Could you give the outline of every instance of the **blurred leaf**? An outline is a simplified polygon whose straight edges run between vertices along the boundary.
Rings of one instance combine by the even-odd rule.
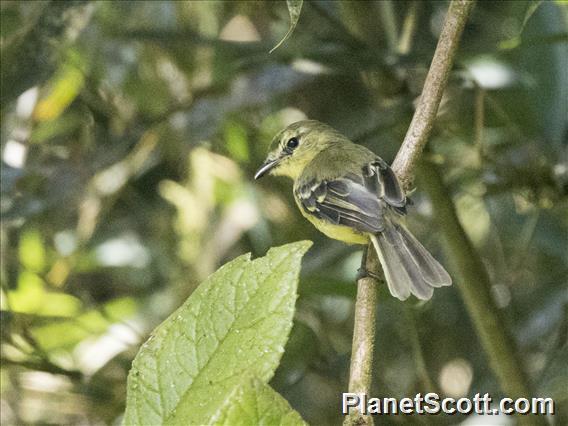
[[[8,297],[11,309],[15,312],[28,313],[36,313],[42,305],[45,292],[43,280],[36,274],[28,271],[24,271],[19,274],[17,289],[8,293]]]
[[[543,0],[532,0],[527,7],[524,18],[523,19],[521,31],[522,32],[530,18],[531,18],[538,8],[543,2]]]
[[[116,321],[122,320],[136,313],[137,305],[135,301],[132,297],[126,297],[122,298],[114,299],[103,305],[102,310],[106,316],[111,320]]]
[[[37,310],[37,315],[52,316],[66,316],[71,317],[76,315],[80,312],[82,305],[80,300],[73,296],[65,293],[47,292],[43,298],[41,308]]]
[[[46,291],[44,280],[34,273],[28,271],[24,271],[19,274],[17,290],[8,291],[8,297],[12,311],[16,313],[22,313],[35,314],[41,316],[71,317],[79,313],[82,305],[81,301],[74,296],[63,293]]]
[[[67,348],[71,348],[84,339],[105,332],[111,324],[124,320],[133,315],[136,311],[136,305],[131,298],[122,298],[120,299],[115,299],[104,305],[99,309],[94,309],[76,316],[67,320],[62,321],[58,319],[50,324],[34,327],[32,330],[32,334],[37,341],[41,348],[47,351],[55,349]]]
[[[222,409],[219,417],[215,418],[214,424],[218,425],[235,426],[240,425],[244,426],[253,425],[306,425],[299,414],[291,408],[287,401],[268,385],[257,379],[253,379],[238,387]]]
[[[209,422],[245,374],[252,374],[265,382],[272,376],[280,358],[292,324],[301,257],[312,243],[304,241],[271,249],[265,257],[250,261],[250,255],[241,256],[221,268],[204,282],[177,311],[156,329],[151,337],[142,347],[133,364],[129,377],[125,424],[203,424]]]
[[[55,349],[70,349],[86,338],[103,333],[109,327],[109,322],[97,311],[91,311],[77,317],[64,321],[57,321],[50,324],[32,329],[32,335],[42,349],[46,351],[52,351]]]
[[[476,244],[480,244],[485,239],[489,233],[490,225],[490,218],[484,201],[481,197],[477,197],[469,193],[460,194],[455,203],[457,212],[457,213],[462,223],[466,224],[465,229],[469,236]]]
[[[42,272],[46,265],[46,257],[44,245],[39,232],[35,229],[28,229],[21,234],[19,245],[19,256],[21,264],[26,268],[34,272]]]
[[[525,12],[522,23],[518,32],[518,34],[511,38],[504,40],[499,43],[499,48],[505,50],[515,49],[521,45],[522,39],[522,35],[528,22],[543,2],[543,0],[533,0],[527,3]]]
[[[273,52],[279,47],[290,37],[294,30],[298,22],[303,3],[303,0],[287,0],[287,5],[290,17],[290,26],[288,31],[278,44],[271,49],[269,53]]]
[[[241,125],[231,120],[225,127],[224,137],[227,149],[232,158],[240,162],[246,162],[249,158],[249,153],[247,136],[245,128]]]
[[[15,98],[27,89],[46,80],[55,69],[60,47],[70,38],[72,34],[77,35],[87,23],[91,15],[92,7],[84,0],[63,2],[33,2],[35,10],[27,18],[27,22],[9,38],[9,43],[2,44],[1,54],[0,83],[2,94],[1,102],[2,107]],[[4,3],[1,9],[4,16]],[[14,2],[15,5],[24,2]]]
[[[70,52],[67,61],[63,64],[54,77],[51,83],[46,96],[37,103],[33,115],[36,120],[41,122],[46,121],[50,121],[58,117],[71,103],[76,98],[84,84],[84,77],[82,69],[82,61],[79,55],[75,52]]]
[[[33,129],[30,141],[34,143],[40,143],[48,140],[54,137],[70,133],[81,126],[85,121],[85,114],[75,111],[70,110],[66,113],[40,123]]]

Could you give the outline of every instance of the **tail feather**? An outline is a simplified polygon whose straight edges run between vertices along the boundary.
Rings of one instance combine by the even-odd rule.
[[[422,272],[422,275],[425,281],[432,287],[437,287],[448,286],[452,284],[452,279],[446,270],[408,230],[403,226],[399,224],[398,229],[403,240],[405,242],[404,247],[407,250]]]
[[[407,299],[412,294],[423,300],[431,299],[434,287],[448,286],[452,283],[451,278],[444,268],[433,257],[415,237],[401,223],[393,223],[389,220],[384,231],[371,237],[384,271],[389,290],[393,296],[403,300]]]
[[[383,270],[390,293],[395,297],[401,300],[405,300],[410,296],[411,280],[402,264],[402,260],[393,247],[389,244],[383,234],[381,233],[371,237],[379,258],[380,262],[383,267]]]

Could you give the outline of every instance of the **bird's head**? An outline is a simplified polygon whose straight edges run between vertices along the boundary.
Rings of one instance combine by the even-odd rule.
[[[258,179],[266,174],[287,176],[293,179],[297,178],[308,164],[313,160],[316,155],[335,143],[346,140],[346,138],[329,126],[320,122],[313,120],[303,120],[290,125],[275,136],[271,144],[269,152],[265,161],[258,170],[254,177]]]

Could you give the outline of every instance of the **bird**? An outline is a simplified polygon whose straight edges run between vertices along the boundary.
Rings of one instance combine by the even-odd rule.
[[[300,212],[320,231],[328,237],[350,244],[372,244],[378,256],[390,294],[401,300],[406,300],[411,294],[421,300],[428,300],[432,297],[434,288],[452,285],[451,276],[408,229],[404,221],[410,201],[394,171],[383,159],[364,146],[354,143],[330,126],[315,120],[303,120],[291,124],[276,135],[272,141],[266,159],[254,176],[256,180],[266,175],[285,176],[293,179],[293,195]]]

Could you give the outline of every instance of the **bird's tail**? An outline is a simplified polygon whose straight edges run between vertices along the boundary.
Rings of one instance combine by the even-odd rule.
[[[383,268],[388,287],[391,294],[401,300],[406,300],[411,293],[423,301],[431,298],[434,288],[451,285],[452,281],[450,276],[444,268],[408,230],[402,223],[393,222],[387,218],[385,230],[370,237],[376,250],[381,264]]]

